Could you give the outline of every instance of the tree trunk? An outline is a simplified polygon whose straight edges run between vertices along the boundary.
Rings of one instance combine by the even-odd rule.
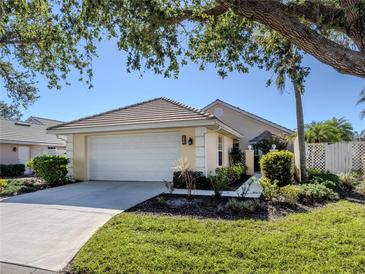
[[[294,87],[295,98],[296,104],[296,110],[297,128],[298,138],[299,150],[299,154],[300,168],[298,176],[299,181],[301,182],[305,180],[306,178],[306,164],[305,145],[304,124],[304,119],[302,103],[302,99],[301,97],[302,95],[298,87],[295,83],[293,83]]]

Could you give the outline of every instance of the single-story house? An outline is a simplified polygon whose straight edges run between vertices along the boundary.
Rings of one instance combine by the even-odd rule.
[[[241,118],[239,113],[234,113],[230,116],[235,120],[236,128],[224,121],[225,115],[213,110],[215,105],[209,108],[210,112],[196,109],[166,98],[158,98],[140,103],[98,114],[48,128],[49,133],[67,136],[66,151],[70,159],[69,174],[78,180],[113,180],[152,181],[171,180],[179,159],[187,159],[191,168],[208,174],[215,171],[218,166],[229,166],[229,152],[236,140],[246,140],[242,132],[246,121],[255,134],[269,128],[279,132],[282,127],[278,126],[272,126],[267,122],[263,122],[255,116]],[[239,119],[243,120],[243,125],[239,126]],[[221,110],[226,108],[222,105]],[[253,135],[249,131],[249,136]]]
[[[25,121],[17,121],[0,119],[0,164],[24,164],[33,157],[43,154],[64,154],[66,150],[66,146],[65,137],[47,133],[47,127],[54,126],[64,122],[37,117],[31,117]]]

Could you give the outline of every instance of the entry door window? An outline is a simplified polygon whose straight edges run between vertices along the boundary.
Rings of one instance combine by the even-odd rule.
[[[222,136],[218,136],[218,143],[217,147],[218,157],[218,166],[222,166],[223,164],[223,138]]]

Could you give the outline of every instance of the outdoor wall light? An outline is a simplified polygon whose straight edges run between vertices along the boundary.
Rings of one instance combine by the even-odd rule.
[[[187,143],[186,139],[186,135],[182,135],[182,145],[186,145],[186,141]]]
[[[188,141],[188,144],[191,145],[193,144],[193,139],[190,137]]]
[[[12,149],[13,152],[16,152],[17,150],[16,146],[15,148],[14,146]]]

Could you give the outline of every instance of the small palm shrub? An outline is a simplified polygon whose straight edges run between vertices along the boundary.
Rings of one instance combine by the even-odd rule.
[[[226,167],[220,167],[216,169],[216,175],[218,176],[225,177],[227,181],[227,185],[230,186],[240,181],[241,179],[246,173],[247,167],[242,164],[236,163],[236,164]]]
[[[67,181],[67,164],[69,163],[69,159],[65,156],[47,155],[43,155],[32,158],[32,160],[27,163],[27,166],[32,169],[37,177],[41,178],[46,181],[49,185],[54,186],[58,185],[63,184]]]
[[[274,151],[266,154],[260,160],[260,165],[261,171],[264,177],[266,177],[272,181],[276,180],[279,187],[281,187],[289,184],[293,181],[294,177],[294,153],[287,151]]]
[[[212,187],[214,192],[214,196],[217,198],[219,198],[221,197],[221,193],[227,186],[227,178],[222,175],[218,175],[214,176],[210,175],[208,178],[209,181]]]
[[[354,173],[340,173],[338,176],[342,187],[349,190],[353,190],[360,182],[360,178]]]
[[[179,176],[182,181],[183,182],[184,182],[186,186],[188,198],[189,197],[191,196],[192,189],[196,188],[195,185],[194,171],[191,169],[190,164],[187,159],[180,159],[177,167],[180,175]]]

